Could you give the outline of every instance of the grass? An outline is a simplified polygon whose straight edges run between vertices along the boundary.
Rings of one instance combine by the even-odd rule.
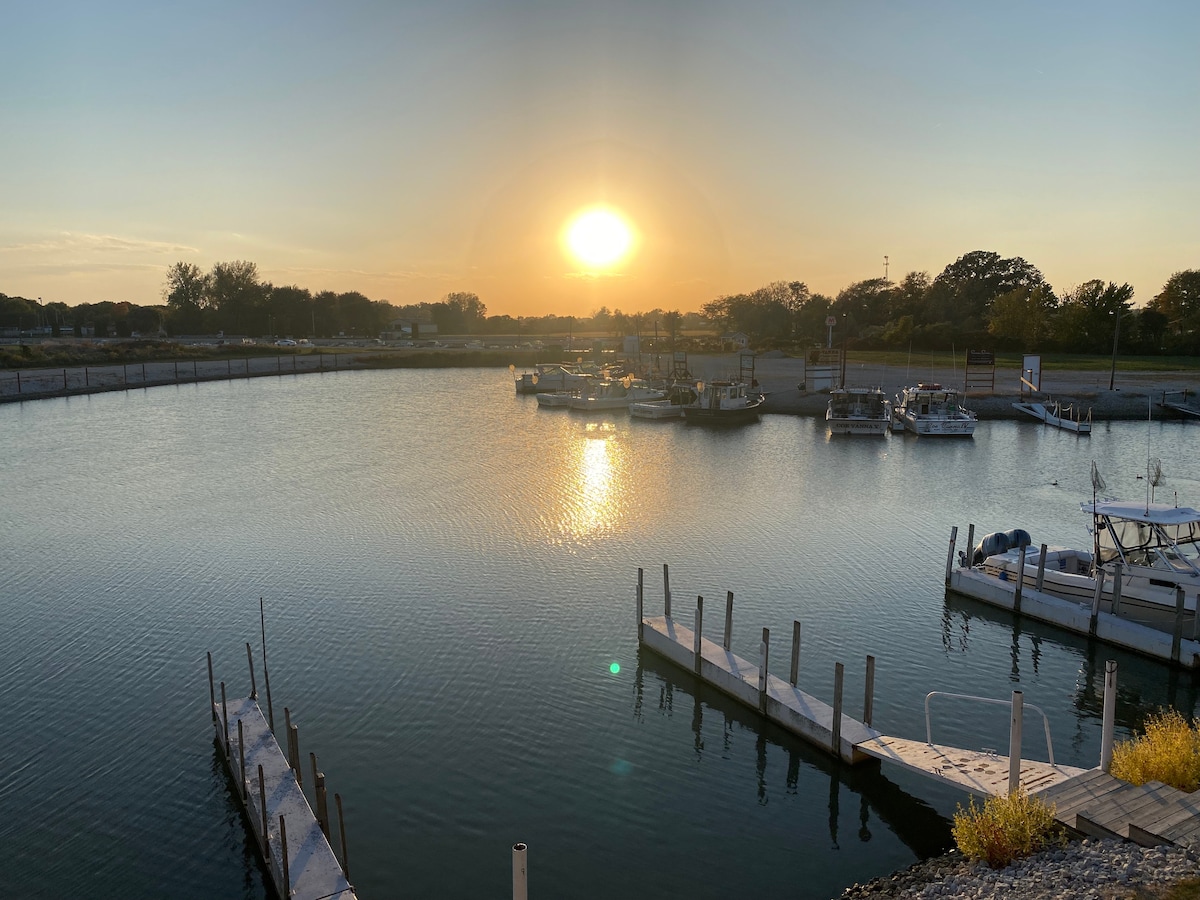
[[[1177,711],[1168,709],[1149,716],[1146,721],[1144,735],[1130,740],[1119,742],[1114,746],[1111,775],[1136,785],[1157,781],[1189,793],[1200,787],[1200,731]]]
[[[954,816],[952,833],[958,848],[969,860],[986,862],[991,868],[1000,868],[1019,858],[1028,856],[1052,846],[1059,846],[1065,842],[1065,831],[1054,819],[1055,807],[1022,791],[1006,796],[988,798],[981,807],[976,807],[973,796],[966,811],[960,805]]]

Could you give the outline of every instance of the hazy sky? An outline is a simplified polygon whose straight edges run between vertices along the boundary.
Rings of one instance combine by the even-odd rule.
[[[0,292],[52,300],[160,302],[165,268],[175,262],[254,261],[265,280],[401,302],[436,301],[452,290],[476,291],[492,315],[588,314],[597,308],[693,310],[721,295],[794,279],[829,295],[860,279],[915,270],[938,271],[977,248],[1026,258],[1061,292],[1092,278],[1131,283],[1144,304],[1174,271],[1200,266],[1200,2],[1176,2],[860,2],[649,0],[574,2],[100,3],[9,0],[0,17]],[[601,277],[585,271],[560,248],[559,233],[571,213],[598,202],[620,210],[637,231],[635,254]]]

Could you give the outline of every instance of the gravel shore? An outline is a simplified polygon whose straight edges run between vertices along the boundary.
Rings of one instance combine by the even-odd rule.
[[[1200,862],[1181,847],[1144,848],[1126,841],[1085,839],[1014,862],[1010,866],[994,870],[981,863],[972,863],[956,852],[920,862],[901,872],[847,888],[840,896],[840,900],[877,900],[881,898],[972,898],[976,900],[1107,900],[1131,896],[1134,888],[1165,885],[1200,876]]]

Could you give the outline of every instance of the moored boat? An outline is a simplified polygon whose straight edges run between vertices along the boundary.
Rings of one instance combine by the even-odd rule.
[[[698,383],[699,392],[696,400],[682,407],[685,422],[704,424],[741,424],[757,420],[763,400],[762,394],[752,390],[745,381],[714,381],[708,384]]]
[[[976,413],[960,405],[958,389],[945,387],[938,383],[920,383],[914,387],[907,387],[902,390],[892,408],[892,431],[905,430],[921,436],[949,436],[968,437],[972,436],[977,423]]]
[[[665,398],[661,399],[634,401],[629,404],[630,415],[637,418],[660,420],[665,419],[678,419],[684,416],[684,406],[695,401],[698,395],[693,387],[683,384],[675,384],[670,387]]]
[[[510,366],[510,373],[514,375],[516,394],[532,394],[579,389],[595,376],[584,372],[576,365],[562,363],[558,364],[540,363],[535,366],[534,371],[516,374],[514,366]]]
[[[596,412],[612,410],[627,410],[632,402],[637,402],[664,399],[667,395],[666,390],[652,385],[643,380],[628,376],[622,379],[607,380],[596,382],[569,401],[569,407],[572,411],[587,412]]]
[[[882,388],[843,388],[831,390],[826,418],[830,434],[867,435],[885,435],[891,420],[891,404]]]

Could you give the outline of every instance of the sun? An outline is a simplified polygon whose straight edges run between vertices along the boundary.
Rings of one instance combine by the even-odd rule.
[[[609,208],[597,206],[578,212],[567,224],[563,233],[563,242],[567,251],[579,262],[590,269],[605,269],[617,264],[627,257],[633,247],[634,237],[632,228],[619,213]]]

